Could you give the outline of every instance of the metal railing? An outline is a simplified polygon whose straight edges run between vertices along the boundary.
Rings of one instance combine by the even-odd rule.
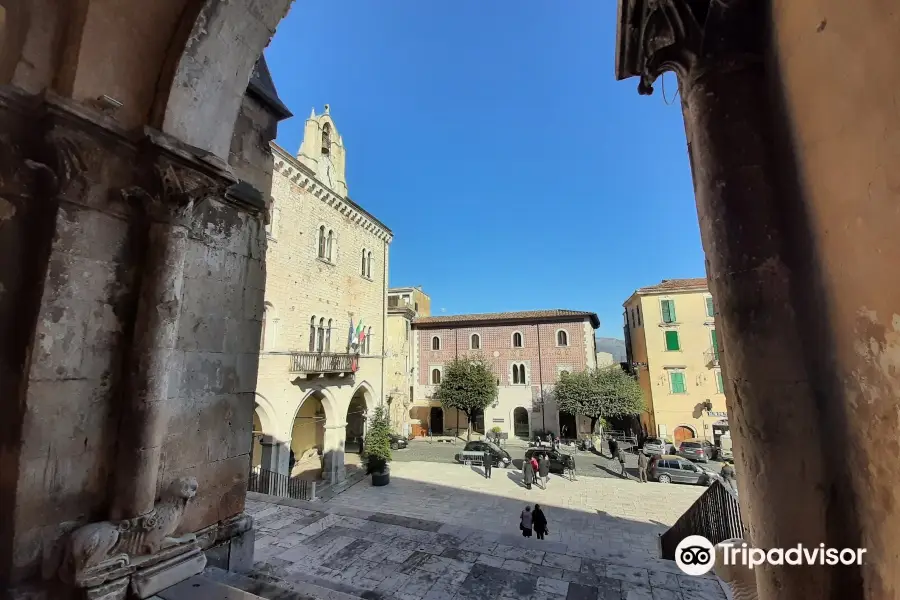
[[[256,492],[281,497],[312,501],[316,499],[316,482],[271,471],[258,467],[253,467],[248,478],[248,491]]]
[[[291,354],[290,373],[341,373],[356,372],[358,363],[356,354],[344,353],[295,352]]]
[[[701,535],[714,544],[733,538],[747,538],[741,516],[737,497],[731,489],[717,479],[675,523],[670,529],[660,536],[660,550],[662,559],[674,560],[677,546],[682,540],[691,535]]]
[[[712,347],[704,353],[704,358],[707,365],[718,366],[724,352],[721,348]]]

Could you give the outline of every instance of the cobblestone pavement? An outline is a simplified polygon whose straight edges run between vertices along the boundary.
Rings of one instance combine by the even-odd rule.
[[[389,486],[375,488],[366,479],[326,503],[309,503],[249,494],[246,511],[257,521],[256,567],[286,585],[311,585],[356,597],[378,600],[715,600],[726,598],[716,578],[682,576],[673,562],[657,559],[656,538],[699,494],[700,488],[648,485],[612,479],[584,479],[574,482],[552,477],[547,490],[521,488],[512,472],[497,469],[489,481],[469,467],[428,463],[394,463]],[[548,517],[551,533],[545,541],[522,537],[517,530],[518,516],[525,503],[541,502]]]
[[[462,451],[465,440],[459,440],[455,443],[447,443],[429,442],[423,439],[411,440],[408,449],[398,450],[392,453],[394,462],[416,462],[421,461],[454,464],[454,455]],[[575,455],[578,474],[581,477],[621,478],[619,462],[604,455],[598,455],[592,452],[580,452]],[[509,452],[518,467],[528,445],[519,440],[510,440],[504,448]],[[626,453],[626,467],[630,478],[637,479],[637,455]],[[702,465],[715,472],[719,471],[723,463],[711,461]]]

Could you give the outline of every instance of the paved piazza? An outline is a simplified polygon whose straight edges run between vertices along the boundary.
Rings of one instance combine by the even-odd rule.
[[[614,479],[583,478],[575,482],[552,476],[547,490],[522,488],[517,470],[494,469],[492,479],[485,480],[478,467],[420,462],[393,463],[390,486],[373,487],[367,478],[326,502],[309,503],[249,493],[246,510],[257,520],[256,565],[260,573],[289,588],[320,598],[395,600],[715,600],[726,598],[716,578],[683,576],[673,562],[658,559],[657,538],[702,493],[702,488],[654,485]],[[525,505],[537,502],[546,510],[550,532],[545,541],[523,538],[518,530],[519,514]]]
[[[455,454],[461,451],[466,442],[461,440],[451,443],[430,442],[426,439],[419,438],[411,441],[408,449],[393,451],[393,463],[420,461],[446,463],[453,464]],[[607,457],[608,449],[604,446],[602,456],[592,452],[580,451],[576,453],[576,463],[579,477],[598,477],[620,479],[621,475],[618,461]],[[517,466],[521,468],[521,460],[528,445],[522,441],[517,439],[508,441],[503,447],[509,452]],[[637,456],[626,451],[626,466],[630,478],[637,479]],[[723,463],[714,461],[702,465],[717,473],[721,468]]]

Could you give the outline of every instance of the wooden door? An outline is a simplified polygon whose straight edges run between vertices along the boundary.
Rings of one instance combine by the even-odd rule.
[[[689,428],[682,426],[677,426],[674,431],[674,445],[678,448],[683,440],[689,439],[693,437],[693,432]]]

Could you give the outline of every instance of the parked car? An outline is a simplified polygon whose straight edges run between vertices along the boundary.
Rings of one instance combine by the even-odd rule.
[[[663,455],[658,457],[654,457],[649,466],[649,479],[663,483],[669,483],[674,482],[696,484],[710,486],[715,480],[720,479],[719,475],[678,456],[672,455]]]
[[[391,442],[390,447],[394,450],[407,448],[408,444],[408,440],[404,437],[397,434],[391,434],[390,437]]]
[[[644,441],[643,452],[647,455],[660,455],[667,454],[666,450],[667,450],[665,442],[659,438],[648,438]]]
[[[526,450],[524,460],[528,461],[534,456],[540,461],[542,455],[547,455],[549,459],[551,472],[562,474],[565,472],[566,467],[569,463],[570,457],[565,454],[553,449],[541,447],[533,447]]]
[[[712,459],[716,459],[716,448],[709,440],[689,439],[682,442],[677,452],[677,455],[690,460],[702,462],[707,462]]]
[[[512,461],[510,454],[492,442],[482,441],[468,441],[462,451],[468,451],[483,452],[487,455],[491,456],[493,466],[502,467],[508,467]],[[464,462],[462,458],[462,453],[455,454],[455,460],[460,463]]]

